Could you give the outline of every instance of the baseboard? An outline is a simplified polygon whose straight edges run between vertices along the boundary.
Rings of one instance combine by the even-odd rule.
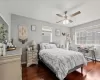
[[[21,62],[21,64],[26,64],[26,62]]]
[[[88,59],[92,59],[92,57],[87,57]],[[96,61],[100,61],[100,59],[96,59]],[[94,58],[94,60],[95,60],[95,59]]]
[[[100,61],[100,59],[95,59],[98,61]]]

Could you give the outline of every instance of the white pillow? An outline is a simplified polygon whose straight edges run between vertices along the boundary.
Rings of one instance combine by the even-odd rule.
[[[41,43],[40,45],[40,49],[46,49],[45,46],[46,45],[50,44],[48,43]]]
[[[58,47],[54,44],[50,44],[50,46],[53,50],[53,48],[57,48]]]
[[[45,45],[45,49],[51,49],[51,48],[50,44],[46,44],[48,45]]]
[[[53,49],[58,47],[54,44],[47,44],[46,46],[45,44],[45,49]]]

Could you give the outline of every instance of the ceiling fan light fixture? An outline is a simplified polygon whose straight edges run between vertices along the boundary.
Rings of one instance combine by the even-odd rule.
[[[64,19],[63,24],[68,24],[69,22],[69,20],[65,20]]]

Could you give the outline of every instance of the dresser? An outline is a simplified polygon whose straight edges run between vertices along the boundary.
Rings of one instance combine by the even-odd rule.
[[[5,56],[0,56],[0,80],[22,80],[22,73],[21,62],[21,58],[22,50],[18,48],[15,50],[11,51],[7,51]]]
[[[33,64],[38,64],[38,59],[37,52],[39,51],[35,50],[30,50],[32,51],[27,51],[27,67],[28,67]]]

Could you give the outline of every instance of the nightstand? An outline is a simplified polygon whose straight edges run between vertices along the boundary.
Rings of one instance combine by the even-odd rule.
[[[35,50],[30,50],[32,51],[27,51],[27,67],[28,67],[33,64],[38,64],[38,59],[37,52],[39,51]]]

